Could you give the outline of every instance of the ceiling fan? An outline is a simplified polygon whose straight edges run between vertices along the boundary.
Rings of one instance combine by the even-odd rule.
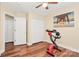
[[[46,9],[50,9],[48,8],[48,4],[58,4],[58,2],[45,2],[43,3],[42,3],[35,7],[36,8],[42,7]]]

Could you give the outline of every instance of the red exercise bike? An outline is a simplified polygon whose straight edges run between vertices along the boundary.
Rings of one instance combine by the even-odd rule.
[[[50,40],[51,40],[53,44],[48,47],[47,52],[49,54],[53,56],[55,56],[53,54],[54,50],[57,50],[61,52],[60,48],[59,50],[57,43],[56,45],[56,40],[61,38],[60,33],[55,30],[50,31],[52,30],[46,30],[46,33],[47,31],[50,38]]]

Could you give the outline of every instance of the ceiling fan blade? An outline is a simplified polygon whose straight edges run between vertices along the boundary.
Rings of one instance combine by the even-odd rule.
[[[48,4],[57,4],[59,2],[48,2]]]
[[[37,8],[43,5],[41,4],[35,7],[36,8]]]
[[[48,9],[48,5],[47,7],[44,9]]]

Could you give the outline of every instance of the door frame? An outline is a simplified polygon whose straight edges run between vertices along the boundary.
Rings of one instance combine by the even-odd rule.
[[[11,17],[12,19],[11,19],[13,24],[12,27],[13,26],[13,35],[12,36],[13,38],[12,40],[13,40],[14,43],[14,17],[9,15],[5,14],[5,17],[7,17],[7,16]],[[8,21],[8,19],[5,19],[5,23],[6,23],[6,21]],[[6,37],[5,40],[6,40]],[[5,26],[5,27],[7,27]],[[5,33],[5,34],[7,34]],[[6,28],[5,28],[6,29]]]
[[[15,21],[15,17],[12,13],[4,12],[3,13],[3,18],[2,22],[3,32],[3,36],[2,34],[3,38],[2,36],[3,40],[3,45],[4,45],[2,49],[3,49],[3,53],[5,50],[5,22],[6,18],[5,15],[8,15],[13,17]]]

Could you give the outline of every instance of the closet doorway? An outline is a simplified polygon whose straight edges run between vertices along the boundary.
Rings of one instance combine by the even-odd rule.
[[[5,51],[9,50],[14,48],[14,17],[13,17],[9,15],[5,14]]]

